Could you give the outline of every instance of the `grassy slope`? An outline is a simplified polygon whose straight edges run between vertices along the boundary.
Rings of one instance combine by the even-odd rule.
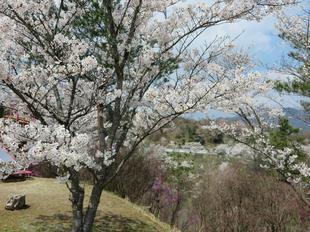
[[[65,185],[57,183],[57,181],[53,179],[34,178],[23,182],[7,183],[0,182],[0,232],[21,232],[36,231],[53,232],[70,231],[70,208],[69,193]],[[168,226],[158,221],[151,215],[133,204],[110,193],[104,192],[101,198],[101,203],[99,207],[98,215],[96,219],[97,223],[94,231],[123,231],[127,232],[134,231],[148,232],[155,231],[170,231]],[[10,193],[21,193],[26,194],[26,203],[31,207],[18,211],[8,211],[4,209],[5,202]],[[89,195],[89,190],[86,185],[86,194]]]

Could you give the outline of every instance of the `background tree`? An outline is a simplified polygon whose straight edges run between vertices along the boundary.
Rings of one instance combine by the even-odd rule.
[[[284,14],[280,14],[278,18],[279,20],[278,26],[277,26],[280,33],[280,37],[291,46],[293,50],[288,54],[289,59],[284,61],[281,71],[290,76],[289,81],[283,82],[278,82],[277,89],[284,92],[293,93],[306,97],[310,97],[310,12],[308,8],[307,10],[303,10],[302,14],[297,16],[289,16]],[[309,99],[307,99],[300,102],[306,112],[303,118],[305,121],[310,123],[310,104]]]
[[[191,194],[190,188],[193,184],[195,180],[193,172],[194,166],[193,158],[187,154],[177,153],[166,154],[165,161],[168,165],[168,172],[169,176],[168,180],[175,189],[176,193],[175,206],[172,212],[170,223],[171,226],[177,225],[178,214],[181,209],[187,194]]]

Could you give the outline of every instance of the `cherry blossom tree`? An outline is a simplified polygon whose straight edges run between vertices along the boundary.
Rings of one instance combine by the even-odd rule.
[[[262,81],[259,74],[250,72],[252,66],[249,57],[234,50],[231,39],[223,37],[214,37],[199,48],[195,48],[194,43],[208,29],[222,23],[230,23],[240,20],[259,20],[266,15],[279,10],[284,6],[295,3],[295,0],[215,0],[211,3],[174,0],[101,0],[15,0],[0,0],[0,76],[1,84],[0,101],[6,107],[14,107],[20,115],[31,119],[28,125],[23,126],[12,120],[1,120],[0,126],[2,142],[16,158],[17,164],[1,164],[0,173],[8,174],[16,169],[16,165],[25,166],[34,162],[48,161],[57,166],[67,181],[67,185],[72,195],[73,231],[91,231],[103,188],[116,175],[138,146],[145,138],[185,113],[198,110],[205,112],[211,107],[232,110],[253,101],[253,97],[268,90],[271,86]],[[83,168],[89,169],[95,179],[86,211],[84,211],[84,188],[80,185],[79,171]]]

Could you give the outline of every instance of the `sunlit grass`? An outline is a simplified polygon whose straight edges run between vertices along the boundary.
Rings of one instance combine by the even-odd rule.
[[[34,178],[23,182],[0,183],[0,232],[26,232],[30,231],[54,232],[70,231],[71,223],[70,203],[69,198],[69,193],[65,185],[59,183],[53,179]],[[133,204],[110,193],[103,192],[94,230],[95,231],[139,231],[143,232],[154,231],[170,231],[168,226],[158,221],[150,214]],[[27,209],[15,211],[8,211],[3,208],[7,198],[10,193],[21,193],[26,194],[26,202],[30,207]],[[89,195],[89,189],[86,185],[86,194]]]

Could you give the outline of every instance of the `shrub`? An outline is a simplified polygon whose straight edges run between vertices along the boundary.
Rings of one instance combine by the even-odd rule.
[[[48,162],[42,162],[42,163],[30,166],[29,169],[32,170],[34,176],[37,176],[47,178],[55,178],[57,175],[57,167],[54,166]]]
[[[111,191],[115,193],[124,198],[126,197],[135,202],[141,202],[143,197],[146,192],[150,191],[157,177],[164,174],[165,171],[160,160],[155,157],[153,152],[158,148],[156,147],[151,147],[147,149],[142,147],[137,153],[130,158],[116,177],[110,182],[106,188],[106,190]]]
[[[213,170],[206,175],[199,185],[196,197],[194,201],[194,208],[200,219],[201,231],[267,231],[282,231],[306,231],[305,224],[310,222],[303,221],[300,203],[294,191],[287,185],[278,181],[273,177],[267,175],[261,171],[255,172],[244,165],[239,164],[235,164],[222,169]]]

